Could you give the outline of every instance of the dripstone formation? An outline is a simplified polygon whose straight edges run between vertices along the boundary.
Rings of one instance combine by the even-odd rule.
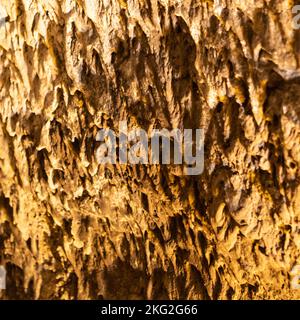
[[[0,263],[7,271],[6,290],[0,290],[0,298],[7,299],[278,299],[300,298],[300,290],[293,289],[291,271],[300,261],[300,31],[294,29],[292,7],[296,4],[289,0],[62,0],[1,0],[0,57]],[[121,120],[126,120],[129,128],[142,128],[150,133],[153,129],[202,128],[205,133],[204,173],[197,176],[186,176],[181,165],[164,165],[98,164],[95,156],[97,132],[102,128],[109,128],[117,132]]]

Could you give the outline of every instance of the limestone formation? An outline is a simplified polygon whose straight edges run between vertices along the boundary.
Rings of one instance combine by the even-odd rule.
[[[300,291],[291,287],[291,271],[300,261],[300,32],[293,27],[293,0],[10,0],[1,0],[0,51],[0,263],[7,271],[6,290],[0,290],[0,298],[11,299],[279,299],[300,298]],[[203,128],[205,133],[205,155],[204,172],[198,176],[183,175],[182,166],[162,165],[99,164],[94,157],[98,144],[95,138],[100,128],[111,128],[117,132],[120,120],[126,120],[130,128],[139,127],[149,132],[156,128]]]

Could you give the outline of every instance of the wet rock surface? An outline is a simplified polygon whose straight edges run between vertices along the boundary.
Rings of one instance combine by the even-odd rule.
[[[203,1],[110,0],[47,1],[3,0],[0,5],[5,9],[5,23],[0,26],[0,262],[7,269],[7,289],[0,292],[0,298],[27,299],[209,299],[300,298],[300,293],[290,287],[290,271],[300,260],[300,74],[299,63],[300,33],[292,28],[292,1],[233,0]],[[111,128],[117,132],[120,120],[126,120],[129,128],[140,127],[149,132],[155,128],[203,128],[205,132],[205,163],[203,175],[185,176],[180,166],[154,165],[98,165],[95,156],[97,131],[102,128]]]

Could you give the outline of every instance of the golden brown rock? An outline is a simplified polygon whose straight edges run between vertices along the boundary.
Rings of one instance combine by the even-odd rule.
[[[6,23],[0,25],[0,262],[7,269],[7,289],[0,292],[2,298],[114,299],[125,298],[174,299],[180,298],[207,299],[300,298],[300,291],[291,289],[291,268],[300,261],[300,54],[300,33],[292,28],[292,1],[242,0],[170,1],[142,0],[2,0],[1,5],[5,10]],[[95,160],[96,136],[98,129],[109,127],[117,131],[120,120],[126,119],[129,127],[138,126],[148,131],[154,128],[205,128],[205,170],[201,176],[185,176],[171,166],[157,165],[99,165]]]

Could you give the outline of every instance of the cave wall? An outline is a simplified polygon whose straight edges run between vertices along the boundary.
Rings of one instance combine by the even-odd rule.
[[[300,152],[300,33],[292,28],[292,1],[248,0],[190,1],[168,0],[60,0],[0,0],[6,14],[5,23],[0,26],[0,262],[7,269],[7,289],[0,292],[0,298],[11,299],[234,299],[300,298],[300,292],[290,288],[290,269],[300,261],[300,188],[299,184]],[[95,159],[96,135],[100,128],[113,128],[117,133],[120,120],[127,120],[129,128],[140,127],[149,132],[154,128],[203,128],[205,133],[205,170],[200,176],[185,176],[181,166],[153,165],[99,165]]]

